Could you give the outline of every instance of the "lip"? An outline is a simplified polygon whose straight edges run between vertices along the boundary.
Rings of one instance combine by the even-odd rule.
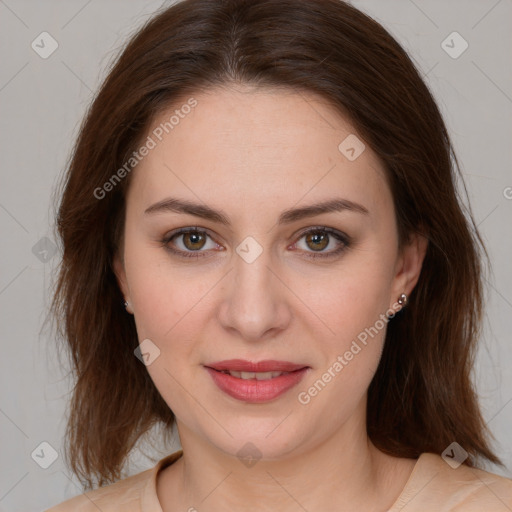
[[[269,360],[265,360],[257,362],[252,362],[240,359],[232,359],[215,362],[203,366],[205,366],[219,371],[226,370],[252,372],[258,372],[281,371],[292,372],[307,367],[307,365],[291,363],[287,361]]]
[[[231,360],[214,363],[218,370],[211,365],[204,366],[219,389],[231,397],[247,403],[262,403],[276,399],[298,384],[311,368],[306,366],[282,361],[263,361],[256,363],[240,360]],[[271,371],[285,371],[290,373],[266,380],[246,379],[237,378],[222,372],[221,370],[256,372]]]

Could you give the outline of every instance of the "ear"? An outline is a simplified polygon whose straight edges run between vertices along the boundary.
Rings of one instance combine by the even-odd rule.
[[[408,296],[411,294],[418,281],[421,272],[422,266],[428,245],[428,241],[426,237],[419,233],[414,233],[410,235],[409,239],[400,252],[395,269],[395,274],[392,286],[392,293],[390,299],[390,307],[395,304],[399,296],[404,293]]]
[[[124,266],[124,262],[122,258],[119,254],[119,252],[117,252],[114,257],[113,262],[113,269],[120,289],[128,305],[126,309],[129,313],[133,314],[131,303],[131,299],[129,289],[127,282],[126,273]]]

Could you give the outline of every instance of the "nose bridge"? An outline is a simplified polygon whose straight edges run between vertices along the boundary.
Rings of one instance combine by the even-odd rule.
[[[248,237],[236,248],[228,291],[223,303],[221,313],[221,321],[225,328],[236,329],[243,338],[256,340],[262,338],[268,330],[283,329],[288,319],[288,309],[284,303],[285,297],[279,281],[274,275],[273,262],[271,251],[262,247],[255,239]]]

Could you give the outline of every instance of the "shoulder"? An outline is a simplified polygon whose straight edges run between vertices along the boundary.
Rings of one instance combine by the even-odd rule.
[[[148,482],[151,476],[152,470],[147,470],[114,483],[85,493],[65,501],[56,506],[49,509],[45,512],[69,512],[73,511],[80,512],[96,511],[100,510],[104,512],[117,510],[121,511],[139,511],[142,491]]]
[[[407,504],[411,512],[418,510],[456,511],[473,512],[479,511],[494,512],[512,510],[512,480],[481,469],[472,468],[464,464],[450,466],[440,455],[432,453],[423,453],[418,460],[408,481],[405,488],[395,506],[402,507]]]
[[[147,510],[161,510],[159,504],[156,492],[156,476],[161,469],[171,464],[183,454],[180,450],[162,459],[152,468],[111,484],[85,493],[69,499],[45,511],[46,512],[98,512],[99,509],[103,512],[143,512]]]

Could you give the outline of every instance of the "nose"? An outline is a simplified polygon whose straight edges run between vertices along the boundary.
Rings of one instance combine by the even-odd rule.
[[[249,263],[235,253],[233,267],[227,276],[222,288],[223,294],[219,312],[219,320],[223,328],[242,339],[252,342],[268,339],[274,337],[287,328],[291,321],[292,315],[289,301],[291,293],[283,282],[284,281],[275,265],[273,267],[270,255],[264,250],[256,260]]]

